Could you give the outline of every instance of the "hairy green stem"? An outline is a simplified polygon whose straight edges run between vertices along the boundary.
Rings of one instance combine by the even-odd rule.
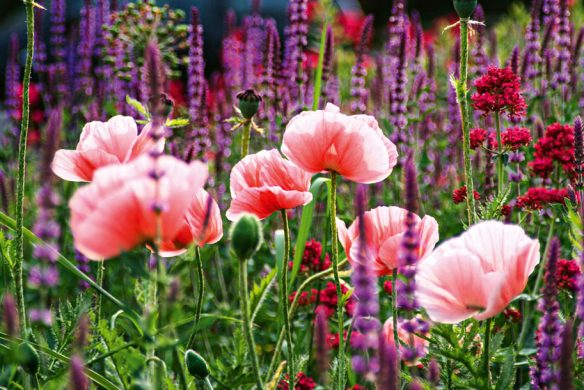
[[[281,212],[284,228],[284,258],[281,275],[280,286],[280,297],[282,313],[282,318],[284,322],[284,328],[288,345],[288,364],[289,384],[289,388],[293,389],[296,376],[295,369],[295,360],[291,327],[291,322],[288,313],[288,266],[288,262],[290,254],[290,234],[287,214],[284,208]]]
[[[500,121],[500,113],[496,111],[495,115],[496,129],[497,142],[498,144],[497,149],[498,153],[497,158],[497,163],[496,167],[497,171],[498,195],[501,195],[504,190],[504,170],[502,148],[501,124]]]
[[[298,304],[299,298],[306,287],[316,280],[319,280],[329,275],[334,272],[332,268],[329,268],[325,270],[313,275],[305,280],[298,289],[290,306],[288,314],[290,321],[292,321],[293,316]],[[268,382],[269,381],[276,367],[279,355],[282,347],[283,341],[285,337],[284,330],[282,329],[279,336],[272,358],[268,371],[266,378]],[[346,259],[339,263],[339,267],[343,266],[347,261]]]
[[[466,198],[468,223],[470,227],[475,221],[475,210],[474,187],[472,177],[472,168],[470,156],[470,115],[469,110],[467,85],[468,79],[468,59],[469,55],[468,42],[468,30],[469,18],[460,18],[460,36],[461,48],[460,71],[460,79],[456,88],[457,94],[457,98],[460,108],[463,138],[463,146],[464,168],[465,182],[467,190],[467,196]]]
[[[197,332],[198,324],[200,319],[204,298],[205,283],[204,281],[203,266],[199,247],[195,245],[195,266],[196,272],[197,296],[197,300],[195,306],[195,316],[193,326],[190,337],[188,342],[187,349],[194,349],[195,340]]]
[[[14,282],[16,290],[16,297],[22,333],[25,337],[27,332],[27,322],[23,288],[24,237],[23,231],[24,223],[24,189],[26,165],[27,143],[27,138],[29,122],[29,116],[30,106],[29,102],[30,82],[31,77],[34,53],[34,5],[32,0],[25,0],[24,2],[26,13],[27,35],[27,49],[23,83],[22,111],[21,126],[19,139],[18,162],[18,173],[16,191],[16,227],[15,250],[16,254],[15,259]]]
[[[486,319],[485,328],[484,353],[484,371],[486,383],[487,384],[486,388],[490,390],[490,382],[491,384],[490,375],[490,346],[491,330],[491,326],[492,318]]]
[[[103,288],[104,275],[105,273],[104,260],[103,260],[99,262],[98,261],[97,278],[97,284],[101,287]],[[102,295],[98,293],[96,293],[96,305],[95,312],[97,317],[97,321],[98,323],[102,316]]]
[[[246,119],[244,123],[243,124],[242,132],[241,147],[241,157],[242,159],[248,155],[249,153],[250,134],[251,130],[251,119]]]
[[[336,286],[337,298],[337,314],[339,339],[338,358],[337,366],[338,368],[338,387],[340,390],[344,390],[345,375],[344,360],[344,341],[343,332],[344,328],[343,313],[343,304],[341,282],[339,275],[338,252],[338,236],[336,224],[336,202],[337,180],[337,173],[332,170],[331,174],[330,197],[329,195],[330,204],[331,241],[332,262],[334,277],[334,281]]]
[[[263,389],[263,383],[261,378],[259,362],[256,351],[255,343],[252,331],[252,325],[250,319],[250,308],[247,281],[247,260],[239,260],[239,295],[242,319],[243,323],[242,327],[246,340],[254,374],[258,390]]]

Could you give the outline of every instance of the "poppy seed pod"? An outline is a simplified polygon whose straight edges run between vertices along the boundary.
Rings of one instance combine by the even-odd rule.
[[[190,374],[199,379],[205,379],[209,374],[209,369],[207,363],[203,357],[195,351],[191,350],[187,350],[185,354],[185,363]]]
[[[233,252],[240,261],[244,261],[252,257],[262,244],[262,227],[260,221],[256,216],[249,214],[245,214],[232,225],[230,236],[231,244]]]
[[[240,109],[242,116],[246,119],[250,119],[258,112],[260,102],[262,101],[262,97],[258,94],[252,89],[247,89],[237,94],[238,104],[238,108]]]
[[[460,18],[465,19],[470,18],[474,11],[477,5],[477,0],[453,0],[453,4],[456,11]]]

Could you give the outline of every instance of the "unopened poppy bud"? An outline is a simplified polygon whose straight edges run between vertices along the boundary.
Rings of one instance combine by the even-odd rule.
[[[240,110],[243,117],[247,119],[251,119],[258,111],[260,102],[262,101],[262,97],[258,94],[252,89],[248,89],[237,94],[238,103],[238,107]]]
[[[19,363],[25,371],[29,374],[34,375],[38,372],[40,364],[39,356],[37,352],[27,341],[21,343],[18,347],[17,352],[17,359]]]
[[[207,363],[203,357],[195,351],[191,350],[187,350],[185,354],[185,363],[190,374],[199,379],[205,379],[209,374],[209,369]]]
[[[255,215],[249,214],[245,214],[232,225],[230,236],[231,244],[233,251],[239,260],[243,261],[252,257],[255,252],[259,249],[262,243],[262,227],[260,221]]]
[[[474,11],[477,5],[477,0],[453,0],[453,4],[456,11],[460,18],[465,19],[470,18]]]

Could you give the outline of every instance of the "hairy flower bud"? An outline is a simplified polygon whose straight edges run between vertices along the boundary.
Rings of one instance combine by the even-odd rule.
[[[460,18],[464,19],[468,19],[473,13],[477,5],[477,0],[453,0],[453,4],[456,11]]]
[[[233,224],[230,234],[230,239],[233,252],[240,261],[248,260],[260,247],[262,243],[262,227],[260,221],[256,216],[249,214],[244,214],[240,219]]]
[[[191,350],[187,350],[185,354],[185,363],[190,374],[199,379],[205,379],[209,374],[209,369],[207,363],[203,357],[195,351]]]

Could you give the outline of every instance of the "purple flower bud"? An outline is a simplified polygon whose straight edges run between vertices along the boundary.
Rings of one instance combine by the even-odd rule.
[[[19,320],[18,313],[15,301],[11,294],[5,293],[3,300],[3,305],[2,309],[3,315],[3,320],[5,328],[6,333],[11,337],[16,337],[19,332]]]
[[[84,364],[82,359],[79,355],[75,355],[71,358],[70,373],[70,385],[72,390],[87,390],[89,387],[89,382],[84,372]]]
[[[567,390],[575,390],[574,383],[574,368],[573,353],[574,349],[573,326],[573,321],[570,320],[565,323],[562,331],[559,362],[558,383],[558,389]]]
[[[314,334],[315,340],[315,358],[318,371],[322,382],[326,384],[326,379],[329,363],[327,337],[328,333],[328,323],[326,309],[322,307],[317,307],[316,311],[315,328]]]

